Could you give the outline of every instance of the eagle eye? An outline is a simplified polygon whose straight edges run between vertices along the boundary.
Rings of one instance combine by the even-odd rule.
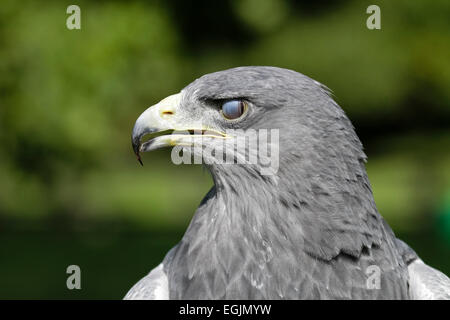
[[[224,103],[223,103],[222,107],[221,112],[224,117],[229,120],[233,120],[238,118],[242,116],[246,110],[247,106],[246,102],[245,102],[241,100],[231,100]]]

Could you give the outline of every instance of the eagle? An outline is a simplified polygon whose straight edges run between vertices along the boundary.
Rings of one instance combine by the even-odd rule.
[[[170,96],[144,111],[137,120],[132,131],[132,147],[140,162],[140,153],[172,146],[172,160],[196,158],[210,171],[214,185],[201,202],[180,242],[168,252],[162,262],[129,290],[124,299],[450,299],[450,279],[441,272],[425,264],[407,244],[397,238],[377,209],[365,167],[366,155],[352,124],[327,87],[297,71],[267,66],[248,66],[235,68],[204,75],[191,83],[178,93]]]

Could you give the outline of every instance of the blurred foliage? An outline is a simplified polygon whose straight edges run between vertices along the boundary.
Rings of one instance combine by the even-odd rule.
[[[149,106],[180,89],[202,74],[242,65],[272,65],[297,70],[327,85],[353,122],[369,157],[367,168],[379,210],[396,232],[411,244],[426,261],[448,273],[450,268],[450,3],[446,0],[432,1],[380,1],[382,30],[368,30],[365,25],[370,1],[300,1],[274,0],[186,1],[76,2],[81,8],[81,30],[67,30],[66,25],[68,1],[4,1],[0,5],[0,283],[0,297],[69,297],[120,298],[131,284],[161,260],[165,252],[179,240],[200,200],[212,185],[209,175],[197,166],[175,166],[169,160],[169,151],[163,150],[144,156],[145,168],[138,167],[130,146],[130,133],[137,116]],[[81,294],[65,290],[65,267],[73,263],[89,268],[91,283]],[[95,273],[105,272],[105,277],[97,279]]]

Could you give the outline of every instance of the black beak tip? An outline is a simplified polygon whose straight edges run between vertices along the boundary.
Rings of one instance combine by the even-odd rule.
[[[143,166],[143,163],[139,154],[138,153],[137,158],[138,162],[142,165],[140,166]]]
[[[143,163],[140,154],[140,138],[136,138],[134,137],[133,136],[132,141],[133,150],[136,156],[139,163],[143,166]]]
[[[131,140],[133,149],[139,163],[143,166],[143,163],[140,156],[141,139],[144,135],[158,131],[158,129],[154,128],[148,128],[150,127],[141,128],[143,127],[135,125],[134,129],[133,127],[132,138]]]

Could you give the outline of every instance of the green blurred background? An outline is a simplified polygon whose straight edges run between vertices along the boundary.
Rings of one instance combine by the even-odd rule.
[[[353,122],[369,157],[367,168],[379,210],[400,238],[408,242],[427,263],[450,275],[450,1],[289,1],[285,0],[199,1],[76,1],[5,1],[0,2],[0,298],[121,298],[133,284],[161,261],[167,251],[179,241],[197,206],[213,182],[201,166],[176,166],[171,163],[168,149],[144,155],[144,168],[138,165],[130,147],[131,129],[139,114],[149,106],[180,89],[203,74],[242,65],[271,65],[297,70],[329,86]],[[67,290],[66,285],[66,267],[72,264],[81,266],[82,290]],[[68,30],[66,9],[72,3],[81,7],[81,30]],[[372,3],[381,7],[381,30],[368,30],[366,9]]]

